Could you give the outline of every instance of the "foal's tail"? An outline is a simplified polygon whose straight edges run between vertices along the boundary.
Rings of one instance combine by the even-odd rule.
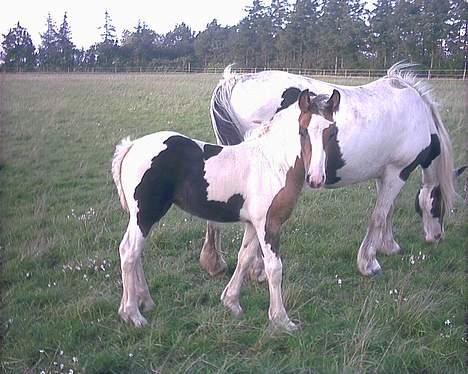
[[[226,67],[223,74],[223,78],[216,87],[212,95],[210,106],[210,113],[214,132],[219,144],[226,145],[233,145],[241,143],[244,140],[239,129],[239,122],[237,119],[231,104],[231,99],[232,91],[237,81],[237,75],[232,73],[231,70],[232,64]]]
[[[436,173],[440,186],[443,204],[447,212],[451,211],[455,197],[457,196],[454,186],[454,179],[453,175],[454,169],[453,153],[450,138],[441,118],[437,105],[431,94],[432,89],[428,83],[417,79],[416,74],[410,70],[402,71],[402,70],[416,66],[415,64],[400,62],[390,67],[387,73],[387,76],[401,79],[408,85],[415,89],[429,108],[440,140],[440,158],[436,164]]]
[[[126,138],[122,139],[121,143],[117,145],[114,154],[112,161],[112,174],[114,182],[116,186],[122,207],[124,210],[128,211],[128,207],[124,192],[122,187],[121,180],[121,168],[123,160],[133,145],[133,141],[130,140],[130,136]]]

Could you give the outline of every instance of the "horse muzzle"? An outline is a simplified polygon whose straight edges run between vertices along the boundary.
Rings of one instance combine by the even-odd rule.
[[[310,188],[319,188],[323,186],[325,181],[325,177],[323,176],[317,177],[313,177],[309,175],[307,175],[306,181]]]

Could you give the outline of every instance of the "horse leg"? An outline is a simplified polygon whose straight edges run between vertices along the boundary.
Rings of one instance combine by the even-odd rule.
[[[154,308],[155,304],[149,292],[148,285],[145,278],[142,262],[142,256],[139,256],[136,265],[137,288],[138,304],[144,311],[149,311]]]
[[[256,254],[250,266],[249,271],[249,278],[252,280],[259,282],[264,282],[266,279],[266,275],[265,271],[263,258],[262,255],[261,248],[258,244],[256,251]]]
[[[388,255],[398,253],[401,249],[398,243],[394,240],[393,231],[393,220],[394,204],[393,202],[386,217],[385,224],[383,229],[382,238],[382,246],[377,250]],[[377,194],[379,194],[381,189],[381,182],[379,178],[376,183],[377,190]]]
[[[119,247],[121,265],[123,292],[119,310],[119,314],[122,319],[127,322],[132,322],[136,327],[140,327],[148,323],[141,314],[138,307],[137,285],[138,281],[137,269],[143,247],[145,240],[141,232],[134,219],[131,218],[126,232]]]
[[[239,302],[240,291],[245,274],[249,266],[253,260],[258,246],[258,242],[255,229],[250,223],[246,223],[243,239],[238,255],[238,259],[235,271],[229,282],[225,288],[221,296],[221,300],[225,306],[229,308],[233,313],[234,315],[238,316],[242,314],[242,309]]]
[[[208,221],[207,224],[207,229],[204,243],[201,251],[199,260],[202,267],[206,271],[212,276],[222,273],[227,269],[227,265],[221,254],[221,235],[219,226],[212,222]]]
[[[270,297],[270,302],[268,314],[270,322],[275,328],[284,329],[290,332],[297,330],[297,326],[289,319],[283,303],[281,286],[282,282],[282,262],[279,253],[279,241],[281,225],[270,225],[270,227],[265,227],[265,223],[255,225],[263,256],[266,276],[268,281]],[[268,243],[265,241],[268,236]]]
[[[364,239],[359,249],[357,260],[358,267],[361,273],[367,276],[381,273],[381,267],[376,258],[376,253],[378,249],[383,247],[383,240],[387,217],[391,209],[393,203],[405,182],[399,178],[396,170],[392,171],[385,174],[380,183],[380,187],[375,207],[371,217],[369,225]]]

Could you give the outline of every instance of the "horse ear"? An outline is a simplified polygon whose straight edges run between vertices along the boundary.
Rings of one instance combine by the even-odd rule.
[[[327,102],[327,107],[330,108],[331,112],[333,113],[337,111],[339,107],[341,96],[338,90],[334,89],[332,94],[330,98]]]
[[[461,175],[465,170],[468,166],[468,165],[464,165],[466,166],[463,166],[453,171],[454,177],[457,177]]]
[[[308,89],[306,89],[302,91],[299,96],[299,106],[302,113],[308,112],[310,107],[310,94]]]

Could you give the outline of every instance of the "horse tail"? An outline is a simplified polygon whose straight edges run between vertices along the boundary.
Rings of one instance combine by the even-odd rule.
[[[390,67],[387,73],[387,77],[399,79],[417,91],[420,96],[429,108],[440,142],[440,158],[436,164],[435,168],[437,177],[439,181],[443,204],[446,210],[450,212],[453,206],[454,199],[457,195],[454,186],[454,180],[453,176],[454,166],[452,146],[446,127],[444,125],[439,112],[437,108],[437,104],[431,95],[432,89],[428,83],[418,80],[415,73],[411,70],[402,72],[402,70],[416,66],[415,64],[399,62]]]
[[[112,174],[115,185],[117,189],[121,204],[122,208],[128,212],[128,207],[125,195],[122,187],[121,180],[121,173],[122,163],[126,155],[133,145],[133,141],[130,140],[130,136],[126,138],[122,139],[121,143],[117,145],[114,154],[112,161]]]
[[[231,104],[231,99],[232,91],[237,81],[238,75],[231,72],[232,64],[226,67],[223,74],[223,77],[216,87],[212,95],[210,106],[210,112],[214,133],[217,139],[218,144],[227,145],[233,145],[241,143],[244,140],[239,129],[239,122],[235,114]]]

